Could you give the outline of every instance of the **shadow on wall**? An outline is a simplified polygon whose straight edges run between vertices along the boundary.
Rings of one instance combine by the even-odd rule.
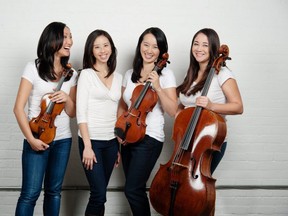
[[[73,118],[71,122],[72,139],[73,139],[68,165],[65,176],[63,186],[64,189],[68,187],[70,188],[72,187],[87,186],[88,184],[82,166],[80,159],[80,157],[78,147],[78,139],[77,130],[78,130],[76,118]]]

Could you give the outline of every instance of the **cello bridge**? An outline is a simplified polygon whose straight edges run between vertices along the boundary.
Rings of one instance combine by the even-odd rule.
[[[179,163],[174,162],[171,164],[178,166],[189,169],[189,167]]]
[[[134,117],[138,117],[136,115],[130,112],[128,112],[128,114]]]

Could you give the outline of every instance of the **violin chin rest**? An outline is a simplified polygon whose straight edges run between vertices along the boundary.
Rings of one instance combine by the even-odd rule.
[[[120,128],[115,127],[114,129],[114,133],[115,135],[123,140],[125,140],[126,136],[125,137],[125,132]]]

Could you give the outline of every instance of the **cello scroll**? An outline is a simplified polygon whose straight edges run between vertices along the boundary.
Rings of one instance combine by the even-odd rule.
[[[212,67],[215,68],[216,72],[216,74],[218,74],[221,68],[222,67],[226,66],[226,62],[224,61],[229,60],[231,60],[231,57],[229,57],[229,48],[228,46],[223,44],[223,45],[220,46],[218,53],[219,53],[219,57],[216,58],[213,63]]]

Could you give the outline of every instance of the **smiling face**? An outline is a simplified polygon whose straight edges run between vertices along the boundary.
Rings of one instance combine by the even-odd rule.
[[[96,63],[107,63],[112,53],[112,50],[111,45],[107,37],[100,35],[95,40],[93,44],[93,54],[96,60]]]
[[[208,39],[206,35],[202,33],[199,33],[195,38],[195,39],[192,45],[192,53],[195,58],[199,64],[208,64],[210,56],[209,51],[209,44]]]
[[[160,51],[157,44],[157,41],[154,35],[150,33],[148,33],[143,37],[143,41],[141,43],[140,50],[142,58],[144,63],[154,63],[157,59],[160,53]]]
[[[56,56],[61,58],[62,57],[66,57],[70,56],[70,50],[73,44],[72,35],[69,28],[67,27],[65,27],[63,31],[63,44],[60,50],[58,50],[55,54]]]

